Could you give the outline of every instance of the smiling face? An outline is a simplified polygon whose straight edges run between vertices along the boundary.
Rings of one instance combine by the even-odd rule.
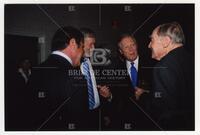
[[[120,50],[119,50],[120,52],[125,58],[126,59],[130,61],[134,61],[137,57],[138,56],[137,45],[132,38],[133,37],[125,37],[121,40],[120,45]]]
[[[156,28],[152,33],[151,37],[150,35],[151,40],[148,46],[148,48],[150,48],[152,52],[152,58],[158,60],[159,60],[165,55],[166,51],[165,46],[165,42],[164,37],[158,36],[157,32],[158,30],[158,28]]]

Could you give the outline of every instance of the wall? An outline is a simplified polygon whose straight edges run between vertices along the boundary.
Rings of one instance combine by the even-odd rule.
[[[194,53],[194,4],[181,4],[177,5],[173,4],[166,4],[162,5],[158,4],[127,4],[123,5],[119,4],[105,4],[101,5],[93,4],[88,4],[78,5],[74,4],[70,5],[62,4],[51,4],[47,5],[25,4],[10,4],[5,6],[5,33],[40,37],[41,41],[42,41],[39,47],[41,60],[42,61],[49,55],[51,46],[50,48],[51,39],[58,26],[62,26],[71,25],[79,28],[82,27],[90,27],[96,32],[97,36],[97,42],[96,46],[101,47],[110,48],[114,55],[116,50],[116,42],[118,37],[120,33],[125,32],[132,32],[136,31],[134,35],[137,38],[140,50],[145,54],[149,55],[150,53],[147,47],[149,40],[149,36],[154,27],[161,23],[175,21],[179,22],[182,26],[186,36],[186,40],[188,48]]]

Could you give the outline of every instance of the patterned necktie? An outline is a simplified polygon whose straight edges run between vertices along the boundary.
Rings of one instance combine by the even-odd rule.
[[[94,94],[93,90],[92,81],[89,68],[89,64],[87,63],[87,59],[84,59],[83,66],[83,71],[85,74],[84,73],[85,78],[87,81],[88,93],[89,105],[89,109],[92,110],[95,104]]]
[[[131,63],[131,69],[130,67],[131,73],[131,80],[133,87],[136,87],[137,85],[137,71],[134,65],[134,63]]]

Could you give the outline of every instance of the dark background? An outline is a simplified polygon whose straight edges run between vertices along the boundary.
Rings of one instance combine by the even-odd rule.
[[[64,4],[44,4],[40,5],[32,4],[5,4],[5,33],[10,34],[26,36],[33,37],[44,37],[46,41],[42,44],[44,47],[40,50],[40,45],[36,45],[38,48],[38,54],[42,55],[42,58],[37,58],[38,63],[42,61],[49,55],[50,51],[50,45],[53,34],[58,29],[58,25],[61,26],[65,26],[69,25],[74,26],[78,28],[83,27],[88,27],[94,30],[97,36],[97,40],[96,47],[108,48],[112,50],[112,54],[115,55],[116,42],[118,37],[120,33],[125,32],[133,32],[137,40],[140,49],[143,53],[148,55],[150,53],[147,47],[149,42],[149,36],[154,28],[158,25],[162,23],[171,22],[175,21],[180,23],[183,28],[185,34],[186,40],[186,45],[189,50],[194,54],[194,4],[100,4],[102,5],[94,4],[72,4],[68,5]],[[75,6],[75,11],[71,12],[68,10],[69,6]],[[125,11],[125,6],[131,6],[131,11],[129,12]],[[19,46],[17,43],[15,46]],[[24,51],[26,50],[22,48]]]

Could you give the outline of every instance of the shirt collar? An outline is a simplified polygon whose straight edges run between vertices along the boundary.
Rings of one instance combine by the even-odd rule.
[[[137,58],[133,61],[130,61],[126,60],[126,64],[128,71],[130,69],[131,65],[132,62],[134,62],[134,66],[137,70],[138,71],[139,57],[138,55]]]
[[[60,51],[53,51],[52,54],[58,55],[64,58],[69,62],[70,62],[71,66],[72,65],[72,61],[70,57],[64,53]]]

